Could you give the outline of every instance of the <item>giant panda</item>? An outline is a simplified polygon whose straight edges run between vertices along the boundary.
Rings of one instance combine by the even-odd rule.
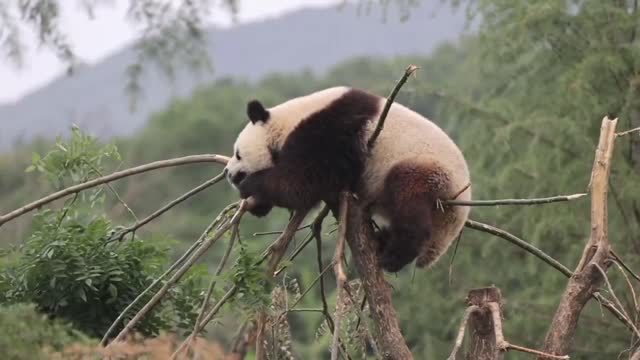
[[[257,100],[250,101],[247,106],[248,122],[235,141],[233,155],[224,170],[229,181],[240,193],[241,198],[253,198],[255,204],[249,211],[256,216],[265,216],[274,206],[292,210],[307,211],[324,201],[336,215],[339,208],[339,192],[352,191],[379,226],[375,233],[379,264],[386,272],[397,272],[415,259],[417,267],[423,267],[434,263],[447,249],[460,232],[468,216],[469,208],[464,206],[443,206],[439,200],[450,199],[470,200],[471,195],[469,171],[463,154],[446,133],[431,121],[397,102],[391,105],[383,129],[371,151],[367,151],[367,141],[375,129],[386,99],[359,89],[347,87],[333,87],[289,100],[272,108],[266,108]]]

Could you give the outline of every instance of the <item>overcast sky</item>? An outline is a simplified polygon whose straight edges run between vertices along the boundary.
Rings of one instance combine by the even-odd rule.
[[[62,11],[62,28],[69,37],[70,42],[79,58],[86,62],[93,63],[108,55],[129,43],[135,38],[136,33],[125,17],[128,0],[112,0],[112,5],[99,7],[95,20],[90,20],[78,6],[78,1],[64,0]],[[64,66],[55,57],[51,52],[46,49],[38,50],[35,39],[26,37],[24,41],[29,48],[23,68],[17,69],[4,59],[0,59],[0,104],[13,102],[33,90],[49,82],[64,70]],[[240,24],[274,16],[306,6],[328,6],[339,3],[339,0],[240,0],[240,8],[238,19]],[[230,26],[230,19],[228,13],[220,10],[212,13],[212,22],[219,26]]]

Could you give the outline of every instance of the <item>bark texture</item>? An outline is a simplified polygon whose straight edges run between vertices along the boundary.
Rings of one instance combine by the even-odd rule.
[[[390,285],[386,282],[383,272],[379,267],[372,237],[372,230],[368,222],[364,221],[365,215],[362,208],[349,196],[348,200],[349,215],[347,224],[347,240],[357,269],[364,287],[369,304],[371,316],[374,327],[373,331],[381,359],[398,360],[411,360],[413,357],[403,337],[392,302],[392,294]]]

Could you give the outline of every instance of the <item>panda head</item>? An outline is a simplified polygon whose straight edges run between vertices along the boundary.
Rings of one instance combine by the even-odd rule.
[[[269,128],[271,115],[258,100],[251,100],[247,106],[247,115],[250,121],[239,134],[234,145],[234,154],[228,162],[225,171],[228,181],[236,188],[246,177],[256,172],[269,168],[273,166],[273,155],[270,149],[269,132]]]

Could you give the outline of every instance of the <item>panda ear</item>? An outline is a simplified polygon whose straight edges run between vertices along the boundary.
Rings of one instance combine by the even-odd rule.
[[[269,118],[269,113],[264,107],[258,100],[253,100],[248,103],[247,108],[247,114],[252,123],[262,122],[266,123]]]

